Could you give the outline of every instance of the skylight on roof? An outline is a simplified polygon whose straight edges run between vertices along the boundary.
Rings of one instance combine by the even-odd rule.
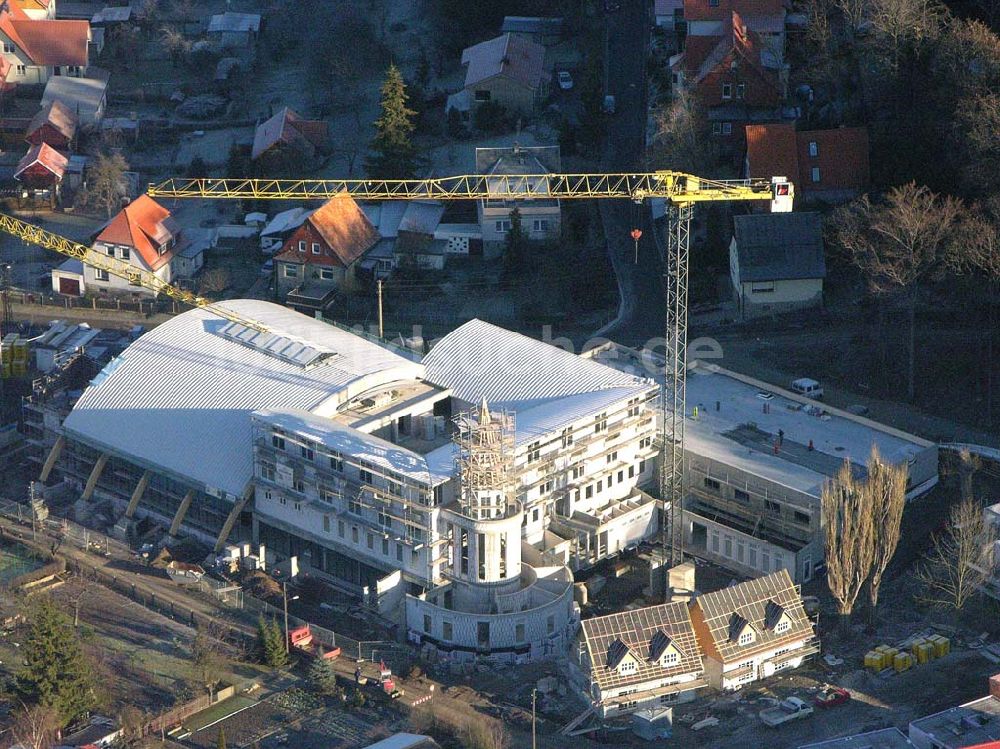
[[[336,351],[313,346],[273,333],[263,333],[236,322],[230,322],[218,330],[218,334],[226,339],[253,349],[291,365],[304,369],[310,369],[325,363],[336,355]]]

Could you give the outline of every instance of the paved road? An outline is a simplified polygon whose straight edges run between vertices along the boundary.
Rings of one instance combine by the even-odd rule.
[[[637,207],[626,201],[602,201],[600,206],[611,258],[623,297],[621,318],[603,334],[624,344],[641,345],[651,338],[663,336],[664,326],[662,268],[652,236],[652,225],[648,206]],[[628,0],[619,11],[607,15],[608,41],[608,92],[616,98],[616,113],[608,118],[609,131],[603,159],[603,169],[612,172],[642,168],[647,117],[646,64],[649,36],[648,4],[642,0]],[[634,244],[629,232],[637,225],[645,233],[639,245],[639,264],[634,264]]]

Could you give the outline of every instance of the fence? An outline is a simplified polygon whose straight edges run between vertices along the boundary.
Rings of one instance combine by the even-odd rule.
[[[66,296],[48,292],[35,292],[14,289],[8,292],[12,303],[28,306],[34,305],[56,307],[66,309],[90,309],[100,311],[127,311],[149,316],[157,314],[178,314],[179,308],[174,300],[132,299],[100,296],[82,297]]]

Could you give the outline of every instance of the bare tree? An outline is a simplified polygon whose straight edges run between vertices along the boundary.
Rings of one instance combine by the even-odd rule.
[[[128,164],[122,155],[118,153],[98,153],[91,162],[88,169],[88,191],[91,202],[97,208],[104,210],[109,219],[121,206],[128,194],[128,184],[124,173],[129,169]]]
[[[226,268],[220,267],[204,271],[201,276],[200,283],[201,294],[218,293],[224,292],[229,285],[230,281],[230,276],[229,272]]]
[[[191,649],[192,659],[196,681],[211,692],[213,687],[218,681],[221,673],[227,664],[228,659],[219,629],[210,623],[198,628]]]
[[[867,195],[840,210],[835,220],[834,234],[837,241],[846,252],[850,261],[861,270],[870,290],[880,298],[890,295],[902,297],[908,317],[907,395],[911,401],[915,396],[915,333],[918,296],[924,282],[942,265],[946,251],[955,237],[955,226],[963,209],[961,201],[949,196],[940,196],[912,182],[890,190],[883,202],[873,204]]]
[[[14,745],[18,745],[26,749],[51,749],[55,744],[59,735],[60,721],[57,709],[51,706],[43,705],[28,706],[22,702],[19,709],[14,710],[13,723],[10,730]]]
[[[464,746],[470,749],[507,749],[510,742],[504,725],[501,721],[485,718],[471,721],[466,725]]]
[[[871,504],[862,484],[855,479],[850,462],[846,461],[835,478],[824,485],[821,495],[821,510],[825,535],[827,576],[828,587],[837,603],[842,628],[846,629],[856,601],[868,577],[873,565],[875,540],[872,519]]]
[[[868,475],[863,489],[871,508],[870,517],[873,524],[874,547],[871,575],[868,582],[869,602],[869,628],[873,628],[880,590],[886,568],[894,556],[900,536],[901,522],[906,501],[908,470],[906,464],[897,465],[885,462],[873,444],[868,461]]]
[[[171,59],[174,66],[185,60],[192,47],[191,41],[180,31],[171,27],[163,26],[160,31],[160,43]]]
[[[947,9],[937,0],[868,0],[869,13],[876,45],[884,52],[889,54],[893,70],[897,68],[905,45],[917,46],[936,37],[940,33]]]
[[[853,33],[861,29],[868,17],[870,2],[869,0],[832,0],[832,4],[841,14]]]
[[[680,91],[668,102],[656,105],[652,112],[654,131],[647,148],[646,160],[652,167],[661,168],[668,166],[672,169],[701,173],[714,162],[714,150],[707,141],[704,118],[699,110],[696,98],[690,92]]]
[[[961,611],[968,602],[993,575],[993,547],[997,539],[997,529],[986,520],[979,503],[971,499],[965,499],[951,509],[947,529],[933,537],[931,549],[925,561],[917,570],[917,579],[924,590],[917,598],[928,604]]]

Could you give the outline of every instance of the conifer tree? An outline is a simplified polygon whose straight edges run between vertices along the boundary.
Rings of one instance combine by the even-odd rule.
[[[314,659],[309,669],[308,676],[310,682],[314,689],[318,692],[325,695],[333,695],[337,693],[338,689],[336,681],[336,674],[330,661],[321,657]]]
[[[15,678],[14,688],[20,698],[28,705],[37,705],[54,709],[63,726],[97,704],[93,665],[89,662],[67,617],[59,611],[49,597],[42,597],[33,602],[27,615],[30,628],[22,650],[24,665]]]
[[[381,113],[375,124],[376,133],[370,145],[371,152],[366,161],[366,171],[371,178],[413,178],[417,165],[416,149],[409,138],[415,129],[413,118],[417,113],[407,106],[408,96],[401,72],[391,63],[381,90]]]

